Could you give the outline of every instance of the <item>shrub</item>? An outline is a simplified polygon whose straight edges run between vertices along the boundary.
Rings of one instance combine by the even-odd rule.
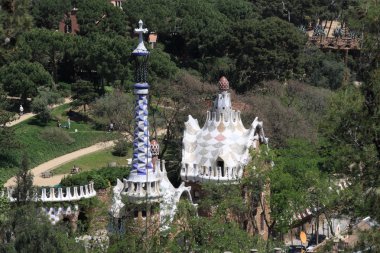
[[[98,170],[86,171],[75,175],[71,175],[62,179],[60,184],[65,187],[74,186],[84,185],[89,183],[90,181],[94,181],[94,187],[97,191],[97,189],[103,189],[107,188],[110,184],[115,186],[116,182],[116,179],[120,179],[128,177],[129,173],[129,168],[123,167],[105,167],[107,168],[96,169]]]
[[[62,103],[64,102],[64,100],[59,92],[55,90],[53,90],[47,87],[42,87],[38,89],[39,93],[38,97],[41,98],[46,99],[48,105],[50,105]]]
[[[46,128],[43,130],[42,130],[40,135],[42,139],[52,142],[54,142],[62,144],[67,144],[67,145],[71,144],[75,142],[75,139],[70,136],[66,131],[62,129],[57,127],[58,128],[49,127],[51,128]]]
[[[32,111],[38,115],[36,117],[43,123],[47,123],[51,118],[50,110],[49,110],[48,106],[48,102],[47,98],[43,97],[36,97],[33,101],[31,107]]]
[[[117,141],[112,153],[113,155],[118,156],[126,156],[127,154],[128,146],[129,144],[127,140],[125,139],[121,139]]]
[[[99,98],[91,105],[91,110],[93,119],[95,123],[103,128],[108,127],[112,121],[115,127],[118,131],[122,131],[133,132],[134,106],[134,97],[129,94],[124,93],[119,91],[115,91]]]
[[[120,179],[121,180],[128,177],[130,171],[129,168],[123,167],[107,167],[100,169],[98,172],[105,178],[109,181],[111,185],[115,185],[116,183],[116,179]]]
[[[95,174],[90,174],[88,178],[92,181],[94,182],[94,188],[97,189],[103,189],[108,188],[109,184],[109,181],[101,175],[94,173]]]
[[[61,82],[59,82],[57,86],[57,89],[60,95],[64,97],[69,97],[71,94],[71,85],[67,83]]]
[[[72,186],[78,186],[88,184],[90,180],[88,178],[88,172],[84,172],[76,175],[71,175],[62,179],[60,183],[63,186],[69,187]]]

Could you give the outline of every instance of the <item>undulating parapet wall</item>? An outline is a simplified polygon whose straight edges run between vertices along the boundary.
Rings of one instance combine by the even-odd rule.
[[[181,170],[181,175],[182,179],[186,181],[201,182],[213,181],[222,182],[226,182],[237,181],[241,179],[243,175],[243,170],[244,170],[243,166],[229,167],[219,167],[215,166],[205,167],[207,166],[198,167],[197,164],[190,164],[186,163],[184,167]]]
[[[89,184],[81,186],[68,187],[62,188],[63,187],[55,188],[54,187],[48,188],[43,188],[39,189],[36,193],[29,197],[29,200],[33,201],[48,202],[76,201],[82,199],[86,199],[91,198],[96,196],[96,192],[94,188],[94,183],[90,182]],[[0,197],[5,197],[11,202],[17,201],[17,196],[14,196],[14,188],[8,188],[4,191],[0,191]]]

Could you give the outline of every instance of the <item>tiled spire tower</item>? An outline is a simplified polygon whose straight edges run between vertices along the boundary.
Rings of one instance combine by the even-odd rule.
[[[143,23],[140,19],[139,26],[135,31],[139,36],[139,43],[136,49],[132,53],[136,61],[136,82],[134,86],[134,94],[136,95],[135,114],[135,126],[133,148],[133,159],[131,171],[128,177],[123,179],[123,181],[117,180],[117,184],[113,189],[114,194],[112,207],[110,213],[114,218],[119,219],[125,215],[125,217],[133,217],[133,224],[128,222],[126,228],[141,234],[144,230],[149,236],[160,230],[165,230],[169,228],[169,224],[174,218],[177,208],[177,204],[181,199],[186,198],[192,201],[189,187],[185,187],[183,183],[179,188],[175,188],[168,179],[165,167],[165,161],[160,161],[158,157],[159,153],[159,143],[155,140],[149,141],[148,102],[148,98],[149,86],[147,82],[147,62],[149,55],[149,51],[145,48],[142,35],[148,31],[143,27]]]
[[[134,94],[136,95],[135,112],[135,124],[133,148],[134,150],[133,154],[132,171],[137,171],[137,175],[146,175],[147,170],[153,169],[149,137],[148,107],[148,101],[149,85],[147,82],[147,62],[149,55],[149,51],[145,47],[143,40],[143,33],[145,33],[149,30],[143,27],[143,23],[140,19],[139,24],[139,28],[135,28],[135,33],[139,34],[139,43],[136,49],[132,53],[136,59],[136,82],[134,86]]]

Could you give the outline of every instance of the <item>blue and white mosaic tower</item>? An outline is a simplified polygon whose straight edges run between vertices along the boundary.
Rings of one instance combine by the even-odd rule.
[[[135,114],[135,124],[133,148],[134,147],[132,167],[132,172],[137,171],[137,175],[146,175],[148,171],[153,169],[151,152],[150,148],[149,133],[148,110],[148,101],[149,85],[147,82],[147,63],[149,55],[149,52],[146,48],[143,41],[143,34],[149,31],[145,28],[143,28],[143,23],[140,19],[139,24],[139,28],[135,28],[135,33],[139,34],[139,43],[136,49],[131,54],[135,56],[136,62],[136,67],[134,93],[136,95]]]

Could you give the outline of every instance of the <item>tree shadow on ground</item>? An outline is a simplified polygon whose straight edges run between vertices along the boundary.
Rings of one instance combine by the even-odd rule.
[[[27,123],[28,125],[32,125],[42,127],[46,127],[49,123],[51,120],[48,122],[42,122],[42,121],[35,117],[31,118]]]
[[[5,154],[0,154],[0,168],[8,168],[17,167],[19,166],[19,162],[16,156],[12,154],[8,153],[3,153]]]
[[[87,115],[83,115],[82,113],[77,112],[70,109],[70,110],[66,112],[67,117],[69,117],[71,121],[72,120],[76,122],[83,122],[87,123],[92,121]]]

